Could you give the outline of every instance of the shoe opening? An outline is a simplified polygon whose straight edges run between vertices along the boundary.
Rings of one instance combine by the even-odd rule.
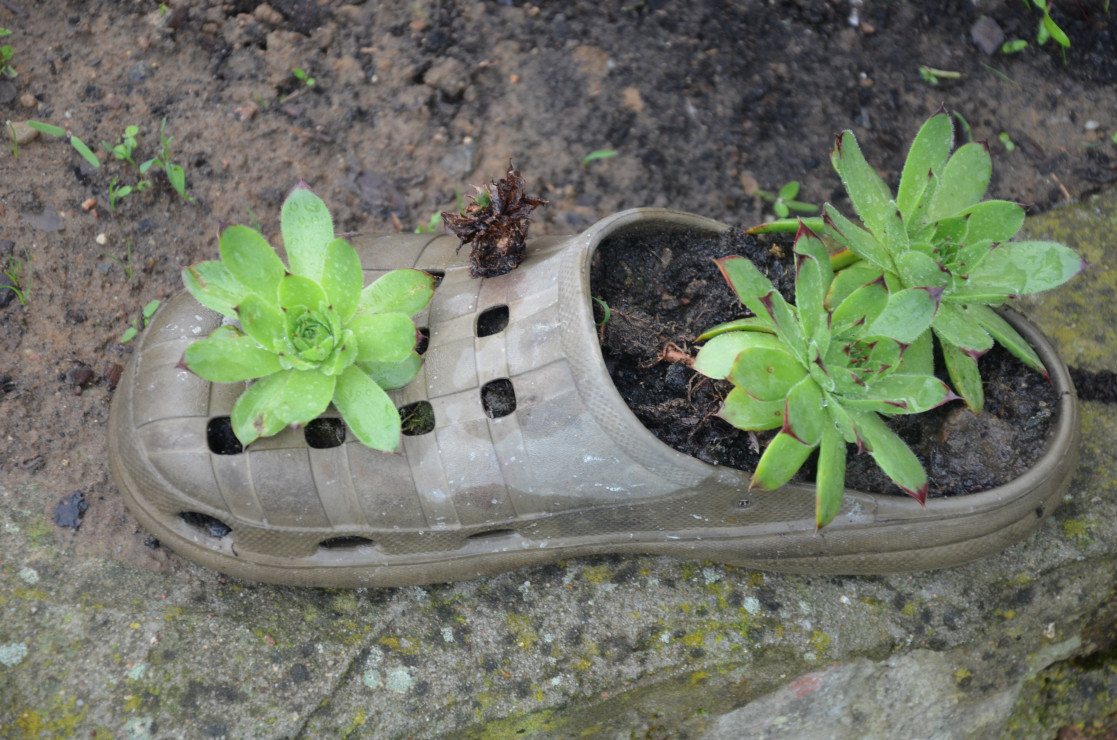
[[[493,539],[501,537],[510,536],[518,534],[515,529],[502,528],[504,529],[497,529],[484,531],[475,533],[469,536],[467,540]]]
[[[212,537],[220,539],[231,533],[232,528],[217,518],[198,512],[183,512],[179,515],[185,523],[198,530],[202,533]]]
[[[430,275],[434,278],[434,283],[432,287],[436,290],[438,288],[445,276],[445,271],[434,269],[424,271]]]
[[[509,308],[505,305],[499,305],[484,310],[478,315],[476,327],[476,337],[484,337],[494,335],[504,330],[507,326],[509,322]]]
[[[498,379],[486,383],[481,389],[481,400],[486,413],[492,419],[500,418],[508,415],[516,410],[516,398],[513,386],[509,379]]]
[[[211,452],[220,455],[233,455],[242,453],[245,449],[234,433],[229,415],[211,418],[207,425],[207,444]]]
[[[359,536],[337,536],[322,541],[318,544],[320,549],[335,551],[353,550],[363,547],[375,545],[374,541],[368,538]]]
[[[340,446],[345,442],[346,436],[345,423],[339,418],[316,418],[309,422],[304,429],[304,435],[306,442],[311,448],[324,449]]]
[[[427,434],[434,430],[435,420],[433,408],[428,401],[419,401],[404,406],[399,409],[403,435],[410,436],[415,436]]]
[[[419,335],[420,335],[414,350],[418,355],[423,355],[426,351],[429,345],[430,333],[430,329],[427,327],[419,327],[418,330]]]

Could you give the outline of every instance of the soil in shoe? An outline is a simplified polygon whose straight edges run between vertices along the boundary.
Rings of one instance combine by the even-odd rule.
[[[712,326],[748,314],[717,269],[714,259],[736,254],[751,259],[789,301],[794,297],[794,267],[790,238],[752,235],[734,228],[720,237],[696,234],[660,234],[619,237],[605,241],[595,253],[591,282],[604,359],[618,391],[643,424],[661,440],[680,451],[710,463],[752,470],[775,431],[755,433],[738,430],[716,415],[731,386],[728,381],[714,381],[691,370],[686,361],[697,353],[695,338]],[[1002,485],[1023,474],[1040,455],[1057,410],[1057,396],[1050,383],[997,346],[980,360],[986,395],[985,410],[975,415],[959,400],[922,414],[891,417],[887,422],[915,452],[929,473],[931,497],[974,493]],[[902,494],[868,456],[850,444],[847,456],[847,486],[863,491]],[[798,474],[803,480],[813,478],[813,459]],[[946,382],[945,370],[937,360],[936,373]]]

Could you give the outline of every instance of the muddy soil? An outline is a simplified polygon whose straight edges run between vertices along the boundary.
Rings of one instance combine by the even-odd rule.
[[[108,475],[104,431],[114,382],[132,347],[119,341],[151,300],[164,300],[180,288],[180,268],[215,256],[222,223],[256,224],[277,241],[279,207],[287,190],[304,178],[330,206],[340,232],[408,231],[457,205],[456,193],[500,176],[511,159],[523,173],[529,191],[551,202],[533,214],[532,235],[577,232],[606,214],[634,206],[671,206],[731,223],[754,224],[773,215],[755,190],[801,181],[799,200],[851,210],[827,161],[834,133],[852,126],[872,163],[894,184],[917,125],[942,103],[966,117],[974,138],[991,140],[995,167],[990,196],[1031,203],[1041,210],[1088,195],[1117,181],[1117,95],[1117,11],[1103,12],[1101,0],[1055,1],[1053,15],[1072,37],[1065,64],[1054,44],[1033,43],[1038,16],[1020,2],[952,0],[943,3],[663,0],[623,3],[480,0],[275,1],[237,0],[0,0],[0,27],[11,30],[13,78],[0,75],[0,117],[15,123],[20,145],[0,150],[0,261],[20,286],[26,305],[0,289],[0,481],[10,487],[32,480],[45,522],[58,502],[80,490],[89,506],[79,527],[57,532],[58,540],[152,568],[166,560],[125,510]],[[138,168],[107,153],[128,126],[137,126],[136,163],[161,155],[160,124],[166,118],[170,162],[184,167],[188,200],[176,193],[159,167],[147,172],[151,187],[110,204],[110,189],[140,183]],[[1007,37],[1033,40],[1019,55],[987,54],[976,47],[970,32],[982,14],[993,19]],[[97,152],[96,169],[61,138],[28,138],[27,119],[62,126]],[[920,65],[960,74],[932,85],[919,76]],[[616,151],[615,156],[582,162],[597,150]]]
[[[740,304],[713,261],[732,254],[748,257],[788,301],[794,302],[794,265],[791,238],[754,237],[735,229],[717,238],[693,234],[678,234],[615,238],[603,242],[595,255],[590,287],[596,299],[603,356],[619,392],[647,428],[674,448],[708,462],[751,470],[775,431],[752,434],[740,431],[716,416],[731,385],[726,381],[713,381],[691,370],[686,363],[698,352],[694,339],[713,325],[750,315]],[[1040,454],[1057,410],[1057,395],[1044,376],[1024,366],[999,347],[980,360],[986,394],[986,407],[976,416],[959,400],[922,414],[891,417],[887,422],[916,453],[929,473],[929,497],[971,494],[1007,483],[1027,470]],[[903,495],[868,456],[849,444],[847,452],[847,485],[858,490]],[[813,459],[797,475],[798,480],[813,480]],[[950,383],[939,357],[936,375]],[[601,306],[609,306],[608,322]]]

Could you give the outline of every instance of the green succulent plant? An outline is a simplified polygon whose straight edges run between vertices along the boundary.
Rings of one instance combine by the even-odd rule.
[[[388,452],[397,449],[401,432],[400,415],[385,390],[402,386],[413,379],[422,362],[415,349],[419,335],[410,317],[426,306],[433,294],[434,277],[420,270],[394,270],[365,287],[358,254],[345,239],[335,238],[331,217],[324,203],[301,181],[282,204],[281,227],[289,269],[259,232],[239,224],[225,228],[219,239],[221,260],[201,262],[182,271],[185,285],[200,303],[239,323],[221,326],[208,337],[187,346],[182,362],[185,368],[212,382],[236,382],[257,379],[236,401],[230,418],[234,432],[242,444],[309,422],[327,409],[331,401],[362,444]]]
[[[911,366],[922,366],[930,345],[924,338],[939,306],[940,287],[916,287],[890,291],[880,276],[865,282],[837,301],[831,289],[834,277],[829,254],[815,233],[801,225],[795,244],[796,262],[795,305],[789,305],[762,273],[744,257],[728,257],[718,261],[720,270],[753,316],[715,327],[698,338],[707,341],[695,359],[694,369],[710,377],[730,380],[733,386],[719,415],[738,428],[757,431],[779,429],[759,461],[749,487],[770,490],[787,483],[815,449],[819,449],[816,483],[816,526],[823,527],[838,513],[844,488],[847,442],[869,452],[884,472],[906,492],[923,504],[928,490],[928,477],[917,457],[880,417],[923,412],[957,397],[944,382]]]
[[[1010,241],[1024,223],[1025,206],[1002,200],[982,201],[993,169],[988,149],[983,142],[965,143],[951,154],[953,135],[951,117],[942,109],[922,125],[912,144],[895,195],[866,161],[851,130],[840,134],[830,158],[864,227],[851,222],[829,203],[824,206],[825,233],[849,251],[835,256],[835,264],[846,267],[835,280],[834,290],[840,296],[882,275],[890,290],[922,286],[941,289],[941,305],[931,324],[953,384],[972,410],[981,411],[984,399],[977,359],[998,342],[1027,365],[1046,374],[1041,361],[1024,339],[991,308],[1002,305],[1012,296],[1045,291],[1067,282],[1086,266],[1079,256],[1062,244],[1042,241]],[[930,372],[931,353],[924,353],[924,372]]]

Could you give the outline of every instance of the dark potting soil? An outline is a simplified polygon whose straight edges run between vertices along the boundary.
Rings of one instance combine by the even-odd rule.
[[[663,442],[682,452],[710,463],[752,471],[774,432],[752,433],[738,430],[716,416],[731,385],[726,381],[714,381],[691,370],[680,357],[697,355],[696,337],[711,326],[749,314],[719,272],[713,259],[737,254],[751,259],[789,301],[794,297],[794,266],[791,239],[785,236],[752,236],[734,228],[720,237],[686,233],[628,236],[605,241],[596,251],[591,276],[591,294],[608,307],[609,315],[599,330],[604,359],[617,389],[641,422]],[[951,496],[987,490],[1017,478],[1040,456],[1057,408],[1057,397],[1050,383],[997,346],[979,361],[985,384],[985,409],[976,416],[959,400],[923,414],[891,417],[887,422],[917,454],[929,473],[929,496]],[[849,445],[846,486],[864,491],[901,494],[900,490],[882,473],[870,456]],[[798,474],[800,480],[813,480],[813,459]],[[594,303],[597,320],[605,320],[604,306]],[[938,368],[939,377],[946,379],[945,370]]]

